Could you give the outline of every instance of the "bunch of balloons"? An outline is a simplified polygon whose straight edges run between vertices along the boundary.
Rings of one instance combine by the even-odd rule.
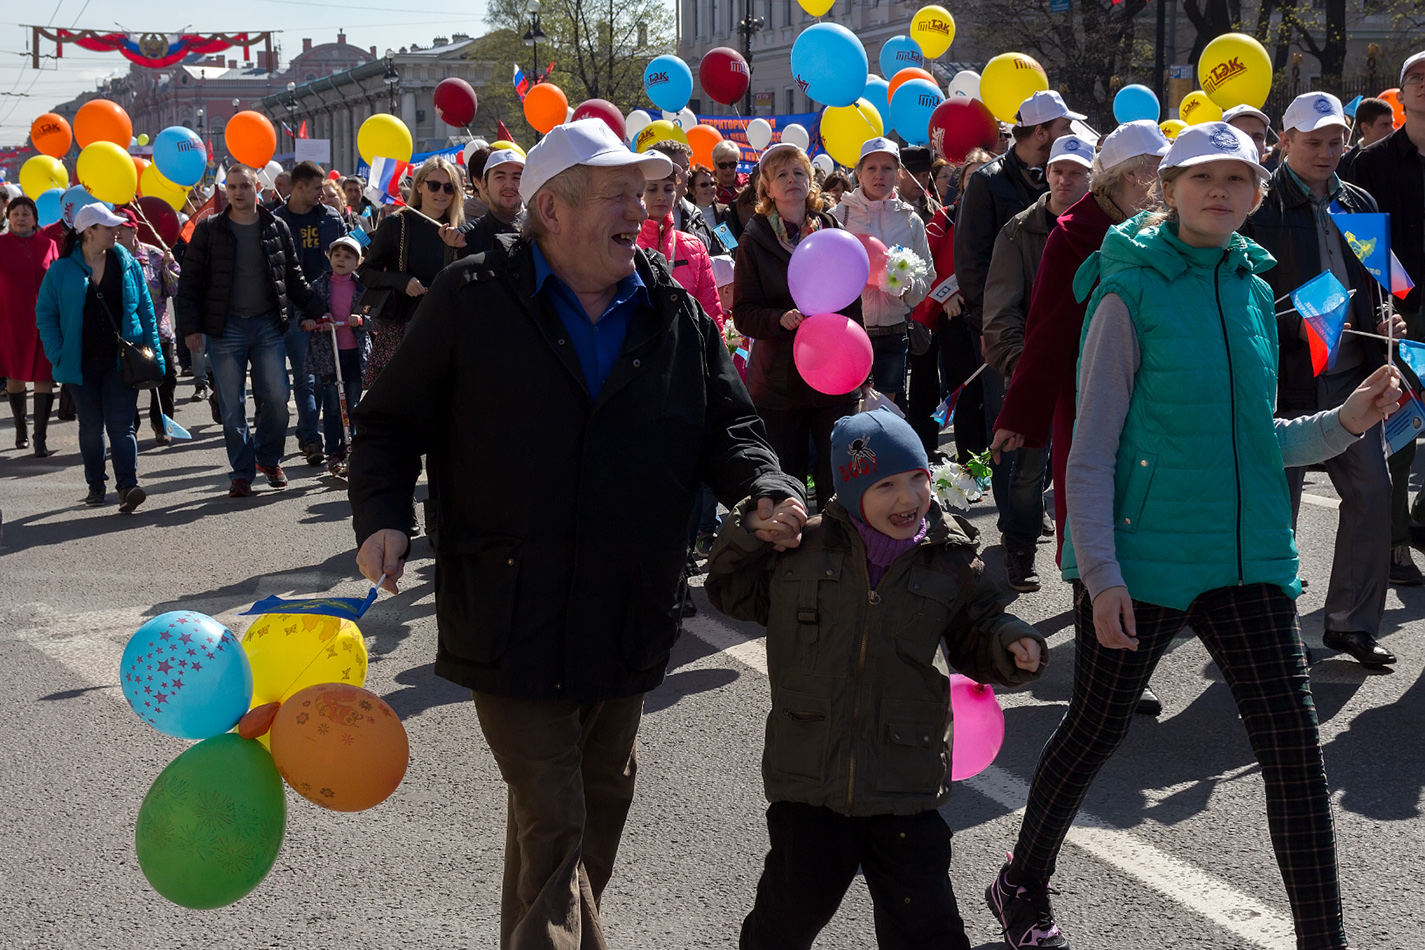
[[[409,756],[408,740],[399,718],[383,700],[362,688],[368,664],[364,640],[353,622],[319,614],[267,614],[255,621],[241,642],[211,616],[180,610],[152,618],[132,636],[121,658],[121,687],[135,714],[166,735],[199,741],[171,762],[152,785],[140,806],[135,839],[140,868],[153,888],[172,902],[195,909],[222,907],[250,893],[272,868],[285,835],[287,817],[283,780],[306,799],[331,810],[354,811],[372,807],[391,795],[404,776]]]
[[[845,229],[822,229],[800,241],[788,265],[788,286],[798,310],[807,316],[798,327],[793,344],[794,362],[803,379],[815,390],[830,394],[845,394],[863,383],[871,370],[873,355],[870,339],[861,325],[836,312],[848,306],[858,298],[870,278],[870,262],[866,247]]]

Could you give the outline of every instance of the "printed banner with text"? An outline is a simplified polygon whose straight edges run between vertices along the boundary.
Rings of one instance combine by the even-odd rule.
[[[703,115],[696,116],[698,123],[708,125],[718,130],[725,139],[731,140],[740,146],[741,154],[739,171],[750,172],[760,157],[760,152],[747,143],[746,127],[753,119],[762,118],[772,126],[772,144],[781,141],[781,130],[789,125],[796,124],[806,129],[810,138],[809,156],[814,156],[824,151],[821,144],[819,123],[821,112],[808,113],[741,117],[737,116]]]

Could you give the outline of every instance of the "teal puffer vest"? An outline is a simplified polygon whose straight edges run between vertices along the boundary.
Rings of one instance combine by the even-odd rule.
[[[1101,250],[1088,258],[1074,278],[1079,296],[1099,282],[1088,304],[1085,336],[1101,297],[1112,292],[1122,298],[1134,321],[1141,358],[1118,450],[1115,473],[1115,535],[1117,560],[1132,598],[1161,606],[1185,610],[1200,593],[1238,584],[1271,583],[1295,597],[1301,593],[1283,458],[1273,425],[1277,380],[1277,327],[1271,290],[1257,274],[1276,264],[1267,250],[1236,234],[1225,248],[1194,248],[1177,239],[1175,224],[1144,228],[1144,214],[1109,230]],[[1068,527],[1061,566],[1065,580],[1079,577]]]

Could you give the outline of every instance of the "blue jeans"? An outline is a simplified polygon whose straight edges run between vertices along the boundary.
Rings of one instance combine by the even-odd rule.
[[[111,445],[116,487],[121,491],[137,485],[137,444],[134,426],[137,410],[137,391],[125,383],[116,358],[107,357],[96,360],[86,357],[82,364],[84,383],[72,387],[78,423],[78,437],[84,468],[85,480],[91,489],[104,490],[107,479],[105,461],[106,447],[105,432]]]
[[[870,336],[873,349],[872,379],[875,389],[888,396],[894,396],[905,392],[908,346],[908,336],[904,327],[899,334],[875,335]]]
[[[290,321],[284,340],[287,360],[292,373],[292,390],[295,395],[297,414],[296,432],[298,445],[302,446],[313,441],[319,441],[318,416],[315,381],[312,374],[308,372],[306,362],[310,333],[300,328],[300,316]]]
[[[998,525],[1005,548],[1018,552],[1033,551],[1043,528],[1044,498],[1048,468],[1049,446],[1036,448],[1026,447],[1002,454],[999,464],[991,462],[993,495],[999,515]],[[982,373],[987,429],[990,433],[1002,407],[1005,385],[1003,378],[991,368]]]
[[[344,432],[341,421],[342,416],[336,377],[324,377],[320,387],[323,407],[323,425],[325,432],[325,452],[329,455],[345,455],[350,447],[350,432]],[[345,392],[348,417],[355,408],[361,392],[361,380],[359,351],[355,349],[338,350],[342,377],[342,387]]]
[[[289,417],[288,404],[290,389],[285,362],[286,351],[282,335],[278,333],[275,313],[253,317],[228,316],[222,337],[208,336],[208,360],[213,376],[223,423],[225,443],[231,467],[230,479],[254,480],[256,463],[271,466],[280,464]],[[250,364],[253,394],[262,401],[262,410],[258,414],[255,437],[249,430],[246,415],[246,376]]]

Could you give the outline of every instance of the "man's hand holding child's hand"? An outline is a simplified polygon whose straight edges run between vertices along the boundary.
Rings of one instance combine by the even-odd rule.
[[[756,513],[749,513],[745,526],[761,541],[773,544],[778,552],[800,545],[802,529],[808,520],[804,505],[796,498],[787,498],[775,506],[769,497],[758,498],[758,507]]]
[[[1038,641],[1030,637],[1023,637],[1010,644],[1008,648],[1015,658],[1015,664],[1018,668],[1031,672],[1035,672],[1039,670],[1043,662],[1041,647]]]

